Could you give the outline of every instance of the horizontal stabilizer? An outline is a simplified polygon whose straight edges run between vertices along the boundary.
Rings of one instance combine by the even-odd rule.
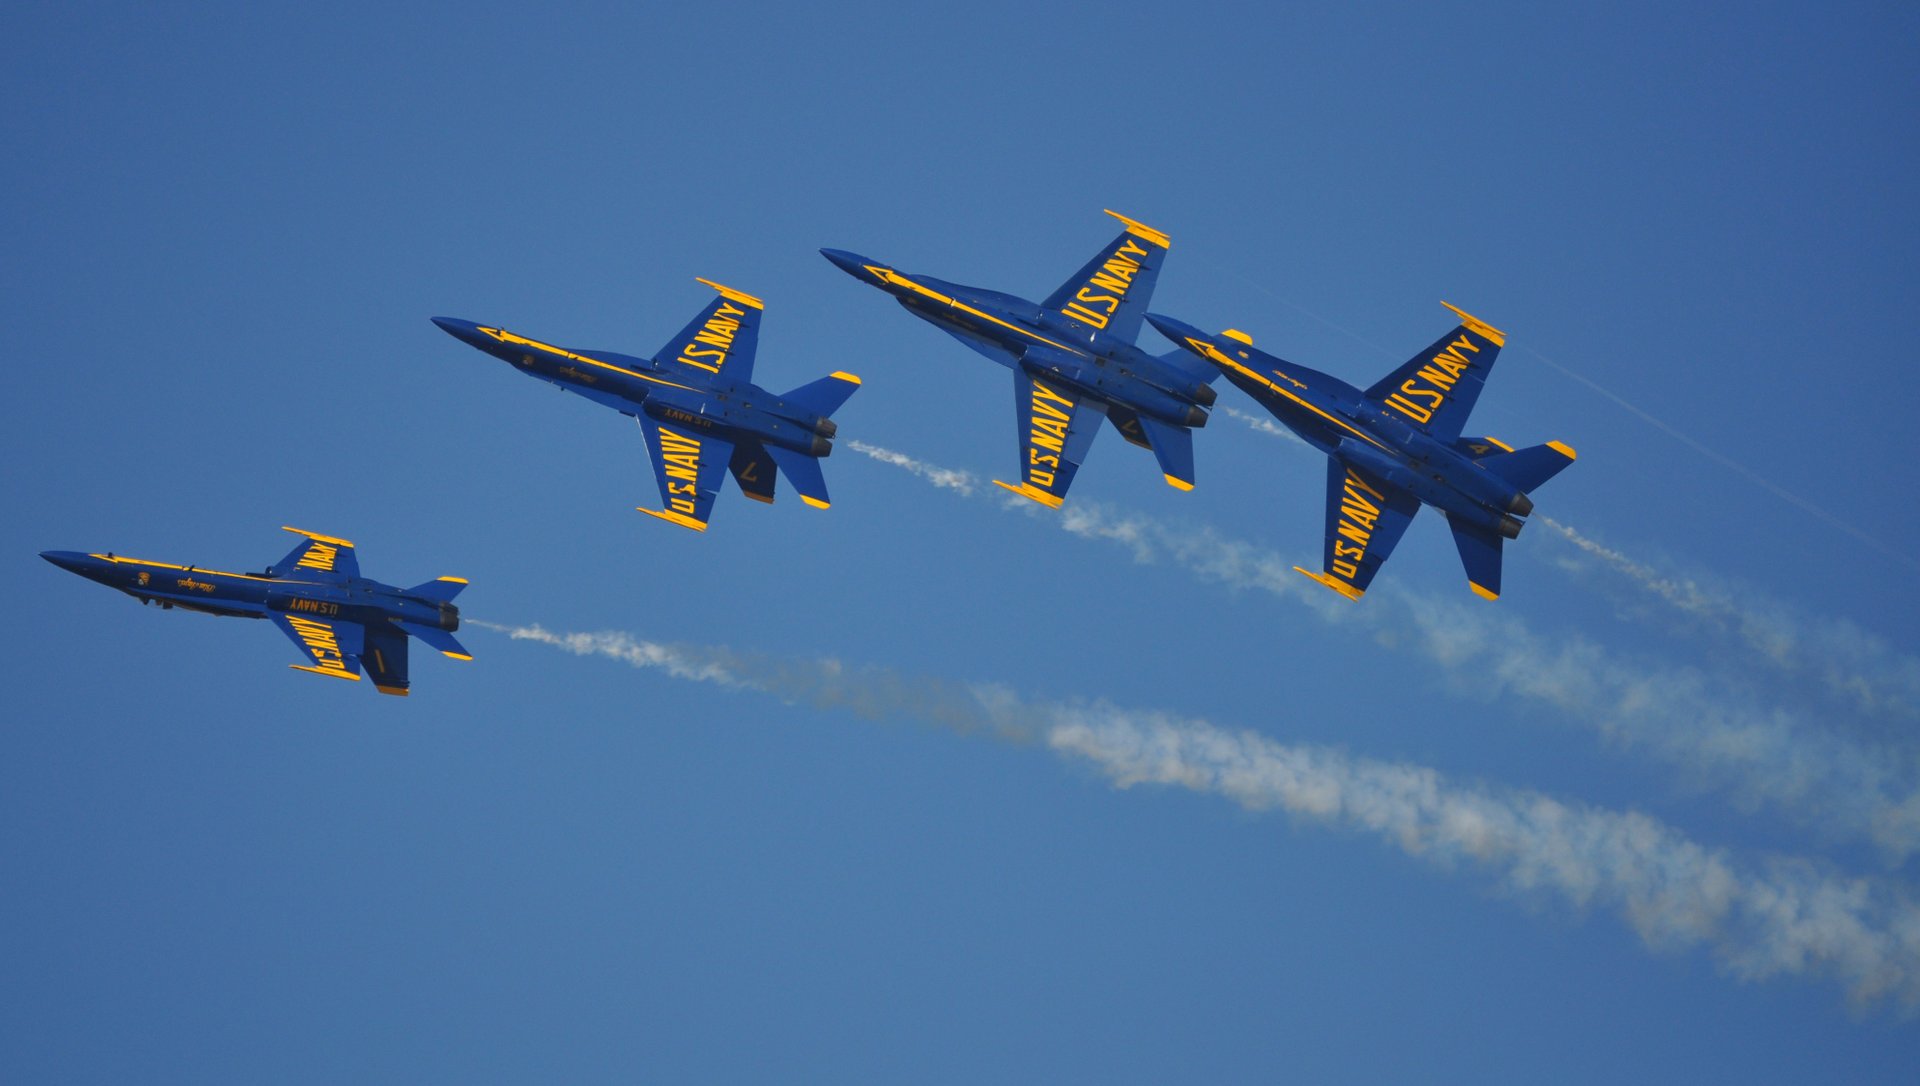
[[[1501,592],[1502,537],[1484,529],[1450,520],[1449,523],[1455,543],[1473,591],[1482,598],[1495,599]]]
[[[406,590],[407,594],[417,597],[444,603],[452,600],[469,584],[465,578],[443,576],[416,586]]]
[[[1191,429],[1175,426],[1142,414],[1137,417],[1160,464],[1166,483],[1180,490],[1189,491],[1194,488],[1195,468]]]
[[[817,508],[825,509],[831,505],[820,461],[806,454],[774,445],[763,445],[767,453],[791,482],[805,504]]]
[[[1486,456],[1478,461],[1480,465],[1523,492],[1530,492],[1549,480],[1574,461],[1576,457],[1574,450],[1558,441],[1519,450]]]
[[[829,417],[842,406],[861,385],[861,378],[849,373],[837,372],[785,394],[782,398],[789,404],[823,417]]]
[[[461,660],[473,660],[472,656],[451,633],[436,627],[429,627],[414,623],[402,622],[397,624],[399,628],[444,655]]]

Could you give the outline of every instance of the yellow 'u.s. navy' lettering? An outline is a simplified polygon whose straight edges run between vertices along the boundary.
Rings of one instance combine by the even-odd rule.
[[[1330,571],[1351,583],[1360,573],[1359,563],[1365,561],[1368,545],[1381,513],[1381,506],[1386,500],[1385,496],[1366,482],[1352,470],[1347,469],[1340,501],[1340,513]]]
[[[1105,329],[1124,299],[1133,279],[1143,265],[1134,258],[1147,256],[1147,250],[1127,236],[1123,236],[1120,244],[1089,280],[1061,310],[1062,314],[1098,329]]]
[[[326,624],[290,615],[287,621],[305,645],[315,661],[317,668],[323,671],[342,674],[352,674],[346,666],[346,659],[339,646],[333,629]]]
[[[298,567],[312,569],[323,572],[332,572],[337,554],[337,548],[316,541],[311,543],[297,563]]]
[[[1423,425],[1430,422],[1443,405],[1455,385],[1473,363],[1462,351],[1478,354],[1481,349],[1468,335],[1462,335],[1418,370],[1414,376],[1404,380],[1398,390],[1386,397],[1385,403],[1410,419]]]
[[[1038,380],[1032,381],[1030,395],[1029,459],[1026,468],[1027,481],[1036,486],[1049,488],[1054,485],[1075,403]]]
[[[723,299],[719,305],[690,343],[683,347],[677,361],[683,364],[706,370],[717,374],[725,362],[741,323],[739,319],[746,312]]]
[[[668,478],[667,503],[671,510],[689,516],[695,514],[702,444],[699,439],[678,432],[663,426],[657,426],[664,475]]]
[[[329,616],[336,616],[340,614],[341,609],[339,604],[301,598],[291,600],[288,606],[290,611],[297,611]]]

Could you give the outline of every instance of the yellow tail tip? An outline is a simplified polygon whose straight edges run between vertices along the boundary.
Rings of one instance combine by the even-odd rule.
[[[1358,600],[1364,595],[1364,590],[1357,588],[1326,573],[1311,571],[1295,565],[1295,571],[1335,591],[1347,599]]]
[[[1153,228],[1112,210],[1106,208],[1105,213],[1117,219],[1127,226],[1129,232],[1164,249],[1170,248],[1170,236],[1164,232]]]
[[[1015,485],[999,480],[994,480],[995,484],[1013,493],[1030,499],[1049,508],[1058,508],[1064,503],[1064,498],[1047,493],[1028,484]]]
[[[756,309],[764,309],[764,302],[756,297],[707,279],[696,277],[696,281],[714,289],[725,298]]]
[[[802,495],[802,501],[807,505],[814,508],[823,509],[830,508],[830,502],[806,495]]]
[[[861,378],[854,374],[842,371],[837,371],[831,374],[833,378],[853,384],[858,386],[862,384]]]
[[[694,530],[704,532],[707,527],[707,523],[677,512],[654,510],[642,507],[637,507],[638,511],[674,524]]]
[[[1561,442],[1556,440],[1547,443],[1548,447],[1554,450],[1564,456],[1570,461],[1577,459],[1577,454],[1574,449]]]
[[[1490,600],[1495,600],[1499,598],[1499,593],[1492,591],[1477,583],[1470,581],[1470,586],[1473,592],[1479,597]]]
[[[1182,491],[1192,491],[1195,485],[1192,481],[1183,480],[1169,474],[1164,474],[1163,477],[1168,485]]]
[[[376,688],[379,693],[388,695],[404,697],[409,696],[409,688],[405,687],[385,686],[376,684]]]
[[[1489,325],[1459,308],[1443,300],[1441,304],[1456,314],[1466,328],[1500,346],[1504,345],[1505,333]]]
[[[290,526],[283,525],[282,530],[302,535],[314,541],[335,546],[348,547],[354,547],[353,542],[340,538],[321,534]]]

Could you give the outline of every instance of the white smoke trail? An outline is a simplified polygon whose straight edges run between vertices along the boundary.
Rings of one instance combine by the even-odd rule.
[[[1165,561],[1203,579],[1238,590],[1259,590],[1306,606],[1329,622],[1372,628],[1382,639],[1413,648],[1481,697],[1519,696],[1590,728],[1613,742],[1643,750],[1731,792],[1743,806],[1763,805],[1826,833],[1869,840],[1896,866],[1920,850],[1920,753],[1905,744],[1839,735],[1817,722],[1759,699],[1748,675],[1717,679],[1690,668],[1621,658],[1578,634],[1552,638],[1534,631],[1512,613],[1377,586],[1359,607],[1291,572],[1296,564],[1269,550],[1219,536],[1209,529],[1175,525],[1080,500],[1054,514],[1017,499],[1013,504],[1079,537],[1126,546],[1139,563]]]
[[[1304,448],[1312,448],[1304,440],[1287,428],[1276,423],[1272,419],[1241,410],[1232,406],[1221,404],[1213,408],[1214,412],[1235,420],[1262,434],[1287,440]]]
[[[965,471],[937,467],[899,452],[856,440],[844,441],[845,446],[879,461],[902,468],[926,480],[938,488],[953,490],[970,497],[975,493],[976,481],[974,476]]]
[[[1920,717],[1920,660],[1899,653],[1882,640],[1843,620],[1809,618],[1749,590],[1736,595],[1730,590],[1703,585],[1693,577],[1664,574],[1553,519],[1538,515],[1534,520],[1594,559],[1679,611],[1729,633],[1773,666],[1813,672],[1831,694],[1864,712]]]
[[[1870,713],[1920,718],[1920,659],[1899,653],[1877,637],[1844,620],[1816,619],[1794,614],[1786,606],[1745,591],[1738,600],[1730,591],[1703,586],[1696,578],[1665,574],[1542,514],[1531,519],[1674,608],[1730,633],[1773,665],[1816,674],[1827,691],[1853,708]],[[1288,438],[1305,447],[1296,435],[1266,419],[1227,406],[1216,409],[1264,434]]]
[[[964,687],[835,661],[760,658],[723,649],[667,645],[616,632],[583,634],[472,623],[584,656],[601,656],[687,680],[772,693],[788,701],[1043,743],[1062,757],[1088,762],[1119,786],[1172,785],[1224,797],[1254,810],[1282,809],[1299,821],[1372,835],[1411,856],[1445,867],[1466,864],[1485,869],[1513,893],[1616,912],[1654,949],[1706,948],[1737,979],[1826,978],[1838,982],[1858,1004],[1893,999],[1909,1011],[1920,1004],[1920,910],[1897,885],[1842,874],[1810,861],[1779,858],[1750,861],[1699,844],[1650,817],[1558,801],[1543,794],[1453,783],[1432,768],[1357,758],[1331,748],[1284,745],[1250,731],[1229,731],[1196,719],[1126,711],[1104,703],[1026,703],[1001,686]]]

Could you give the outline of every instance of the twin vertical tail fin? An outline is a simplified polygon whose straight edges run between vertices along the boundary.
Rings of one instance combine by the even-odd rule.
[[[823,417],[829,417],[842,406],[861,385],[860,378],[850,373],[836,372],[785,394],[782,398],[788,403],[810,413]]]
[[[1558,441],[1519,450],[1492,454],[1477,459],[1480,465],[1523,492],[1530,492],[1549,480],[1574,461],[1576,454],[1572,448]]]
[[[465,578],[443,576],[405,590],[410,595],[442,603],[451,602],[469,583]]]

